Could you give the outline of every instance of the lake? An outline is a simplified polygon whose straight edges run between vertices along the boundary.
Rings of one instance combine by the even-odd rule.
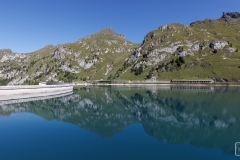
[[[237,159],[240,157],[235,156],[235,143],[240,141],[240,87],[222,86],[156,86],[151,85],[147,86],[100,86],[74,87],[73,94],[56,98],[34,101],[1,105],[0,108],[0,156],[1,160],[25,160],[70,159],[75,160],[84,159],[88,160],[95,159],[125,159],[186,159]]]

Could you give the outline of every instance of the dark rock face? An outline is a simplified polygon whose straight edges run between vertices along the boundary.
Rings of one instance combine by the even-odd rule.
[[[223,12],[222,18],[230,18],[228,17],[233,18],[240,18],[240,13],[238,12],[229,12],[227,13]]]
[[[239,19],[240,17],[240,13],[238,12],[226,12],[228,13],[223,12],[223,14],[221,18],[224,19],[226,20],[224,21],[231,21],[233,19]]]

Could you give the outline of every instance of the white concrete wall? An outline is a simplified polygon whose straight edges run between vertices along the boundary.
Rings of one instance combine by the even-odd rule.
[[[51,95],[60,94],[73,91],[73,86],[69,85],[57,85],[55,86],[16,86],[18,87],[12,86],[0,87],[0,101],[3,100],[12,99],[16,99],[24,97],[38,97],[38,96],[43,94],[46,96]]]
[[[24,95],[19,95],[7,96],[3,97],[6,99],[0,100],[0,106],[3,107],[2,105],[7,104],[19,103],[24,102],[40,100],[49,99],[54,98],[61,97],[69,95],[70,95],[74,92],[65,92],[67,93],[56,94],[52,95],[44,93],[35,94],[31,95],[30,94]]]

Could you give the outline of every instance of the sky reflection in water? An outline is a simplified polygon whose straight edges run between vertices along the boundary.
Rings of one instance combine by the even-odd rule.
[[[78,87],[74,89],[74,94],[53,99],[0,106],[0,124],[1,128],[0,137],[1,146],[0,153],[1,159],[114,159],[198,159],[237,159],[234,155],[234,143],[240,141],[239,106],[239,101],[238,97],[240,88],[234,87],[221,87],[190,89],[173,87],[162,88],[160,87],[153,86],[149,87],[112,87],[86,88]]]

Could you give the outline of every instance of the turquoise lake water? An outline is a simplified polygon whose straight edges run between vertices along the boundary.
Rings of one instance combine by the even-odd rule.
[[[75,87],[73,94],[58,98],[27,102],[3,105],[0,106],[0,160],[24,160],[71,159],[75,160],[84,159],[88,160],[95,159],[113,160],[124,159],[185,159],[240,159],[240,157],[235,156],[235,143],[240,141],[240,87],[194,86],[156,86],[126,87]]]

